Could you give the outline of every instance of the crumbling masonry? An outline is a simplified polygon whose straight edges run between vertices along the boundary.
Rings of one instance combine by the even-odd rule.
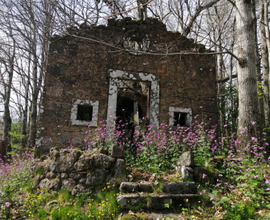
[[[173,126],[179,124],[186,127],[190,126],[195,115],[202,113],[199,106],[203,106],[203,114],[212,117],[213,123],[217,122],[216,79],[215,73],[216,61],[215,55],[207,54],[204,45],[195,44],[193,40],[184,37],[180,34],[167,31],[165,25],[156,19],[148,18],[144,20],[135,21],[130,18],[119,20],[109,19],[107,26],[88,26],[83,24],[78,28],[70,28],[60,36],[54,36],[51,41],[47,75],[46,73],[44,95],[40,118],[39,137],[36,147],[46,150],[54,146],[65,147],[71,143],[76,146],[82,146],[86,130],[95,128],[100,121],[117,116],[123,116],[122,108],[126,114],[136,120],[143,117],[147,118],[149,123],[157,126],[161,123],[168,123]]]

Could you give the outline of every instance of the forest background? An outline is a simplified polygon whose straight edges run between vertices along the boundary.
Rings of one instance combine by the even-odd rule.
[[[105,24],[109,18],[119,19],[130,16],[134,19],[142,19],[146,17],[154,17],[166,24],[168,30],[177,31],[198,43],[206,45],[207,49],[214,51],[217,56],[217,74],[219,117],[219,137],[237,132],[238,141],[243,142],[251,137],[259,136],[262,129],[267,132],[269,128],[269,64],[270,60],[269,13],[269,0],[263,0],[170,0],[77,0],[0,0],[0,111],[3,129],[3,139],[9,142],[14,135],[11,131],[15,129],[23,146],[35,145],[34,141],[37,133],[37,123],[43,93],[44,79],[46,72],[50,39],[55,34],[64,34],[67,27],[74,26],[79,27],[82,23],[98,25]],[[248,129],[248,137],[240,132],[245,128]],[[164,51],[164,55],[170,51]]]

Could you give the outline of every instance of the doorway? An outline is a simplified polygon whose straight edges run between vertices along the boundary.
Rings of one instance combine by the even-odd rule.
[[[158,120],[159,112],[159,77],[153,74],[148,73],[134,72],[130,72],[119,70],[109,70],[110,79],[109,90],[108,104],[107,119],[107,124],[109,128],[113,128],[114,123],[114,119],[119,115],[121,116],[121,111],[126,108],[129,112],[133,118],[137,116],[137,120],[145,115],[146,118],[148,118],[149,124],[155,125],[157,128],[159,125],[159,118]],[[121,105],[124,106],[122,109]],[[133,110],[137,108],[136,105],[138,110]]]

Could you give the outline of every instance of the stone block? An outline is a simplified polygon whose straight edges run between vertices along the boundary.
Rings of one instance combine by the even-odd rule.
[[[139,191],[139,185],[138,183],[128,182],[122,182],[119,189],[121,193],[134,193]]]
[[[49,160],[47,166],[48,166],[50,171],[55,172],[56,168],[56,162],[52,161],[54,160]]]
[[[94,168],[103,169],[107,169],[111,167],[112,167],[116,160],[115,158],[108,156],[104,154],[95,154],[90,157],[94,160],[93,161]]]
[[[116,23],[115,19],[108,19],[107,22],[108,26],[115,26],[116,24]]]
[[[159,195],[119,195],[117,198],[118,205],[125,209],[129,209],[136,205],[141,207],[142,208],[157,210],[161,210],[166,208],[166,205],[179,207],[179,205],[182,205],[182,207],[189,207],[193,204],[196,204],[198,201],[199,195],[195,194],[163,194]]]
[[[74,163],[77,161],[81,154],[81,153],[82,152],[77,149],[71,149],[69,150],[65,149],[61,149],[60,152],[60,156],[56,159],[55,172],[62,173],[69,173],[73,171],[74,169]]]
[[[79,159],[74,165],[75,170],[78,172],[85,171],[93,168],[93,157],[82,155]]]
[[[203,174],[207,174],[208,171],[203,167],[201,166],[198,166],[194,167],[194,181],[195,181],[197,182],[202,180],[202,178]]]
[[[49,180],[50,179],[44,178],[46,179],[41,180],[39,186],[40,189],[43,190],[59,190],[61,187],[61,183],[60,179],[57,178]]]
[[[69,174],[67,173],[61,173],[60,175],[61,179],[65,179],[69,178]]]
[[[193,181],[194,177],[194,172],[193,168],[184,166],[177,166],[176,169],[176,173],[180,175],[183,179]]]
[[[62,189],[66,189],[70,191],[74,190],[72,189],[76,186],[76,182],[72,179],[70,178],[68,179],[63,179],[62,182]]]
[[[56,161],[56,160],[60,155],[60,150],[58,148],[52,147],[54,148],[51,148],[49,152],[49,157],[50,155],[51,160]]]
[[[94,170],[89,172],[87,176],[87,178],[85,184],[88,186],[96,187],[100,187],[105,186],[106,182],[105,184],[105,177],[107,173],[106,172],[104,169],[96,169]]]
[[[142,201],[143,197],[141,197],[138,195],[119,195],[117,198],[117,202],[121,207],[126,208],[131,207],[137,204],[141,201]]]
[[[190,151],[186,151],[188,152],[184,152],[178,159],[176,163],[177,166],[184,166],[191,167],[195,165],[194,158],[194,154]]]
[[[46,178],[51,179],[56,178],[56,174],[52,172],[48,172],[46,175]]]
[[[111,169],[111,173],[113,173],[116,178],[121,176],[125,176],[126,168],[126,163],[124,159],[122,159],[118,158],[116,162],[114,167]]]
[[[78,182],[81,184],[85,184],[87,179],[88,178],[81,178],[81,180],[80,178]]]
[[[117,158],[125,158],[125,154],[124,150],[120,147],[116,145],[115,144],[112,148],[112,157]]]
[[[193,182],[165,182],[163,185],[162,190],[164,193],[177,194],[195,194],[197,193],[197,189],[195,183]]]
[[[74,179],[73,180],[77,181],[85,176],[87,176],[81,172],[74,172],[69,174],[70,178]]]
[[[89,192],[88,191],[88,189],[82,184],[78,184],[74,187],[73,188],[71,194],[74,196],[79,193]]]
[[[139,186],[139,191],[142,192],[152,193],[154,190],[154,188],[152,184],[150,183],[145,183],[147,182],[143,183],[140,183]]]

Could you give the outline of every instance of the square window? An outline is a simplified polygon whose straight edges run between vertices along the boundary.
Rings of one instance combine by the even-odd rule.
[[[183,127],[189,127],[191,125],[192,121],[192,112],[191,108],[187,108],[173,107],[169,107],[169,125],[172,126],[177,126],[179,125]]]
[[[94,106],[86,105],[78,105],[77,114],[77,118],[76,120],[88,121],[92,121],[93,107]]]
[[[180,125],[181,126],[187,126],[187,113],[179,112],[174,112],[174,126]]]
[[[99,102],[97,101],[86,100],[74,99],[73,101],[73,105],[71,111],[71,123],[72,125],[91,126],[97,126],[98,118],[98,112]]]

